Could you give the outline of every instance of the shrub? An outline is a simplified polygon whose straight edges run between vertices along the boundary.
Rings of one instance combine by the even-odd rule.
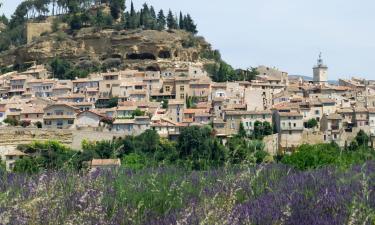
[[[315,118],[311,118],[313,119],[308,120],[307,124],[307,128],[314,128],[318,126],[318,122]]]
[[[18,126],[19,125],[19,121],[18,120],[14,118],[8,118],[10,117],[6,118],[3,122],[8,124],[12,126]]]

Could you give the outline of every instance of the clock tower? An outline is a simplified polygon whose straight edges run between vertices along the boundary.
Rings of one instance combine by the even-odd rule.
[[[317,64],[313,69],[313,79],[314,83],[323,84],[327,83],[328,79],[328,67],[323,63],[322,54],[321,52],[319,55],[319,60],[318,58]]]

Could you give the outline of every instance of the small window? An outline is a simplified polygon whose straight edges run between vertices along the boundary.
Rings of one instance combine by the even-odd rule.
[[[109,88],[112,86],[110,84],[106,84],[106,87]]]
[[[68,120],[68,124],[70,125],[74,124],[74,120]]]
[[[180,91],[184,91],[184,89],[185,91],[184,86],[180,86]]]
[[[184,94],[180,94],[180,99],[184,99],[185,97],[185,95]]]
[[[166,92],[170,92],[170,86],[166,86],[165,88]]]

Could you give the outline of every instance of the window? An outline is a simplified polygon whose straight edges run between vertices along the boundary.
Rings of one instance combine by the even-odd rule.
[[[106,87],[109,88],[112,86],[110,84],[106,84]]]
[[[184,99],[185,97],[185,95],[184,94],[180,94],[180,99]]]
[[[315,112],[316,115],[319,115],[320,113],[319,109],[318,111],[317,109]]]
[[[180,91],[184,91],[184,86],[180,86]]]
[[[170,86],[166,86],[165,89],[166,92],[170,92]]]
[[[0,113],[0,117],[3,117],[3,113]]]
[[[296,123],[294,123],[294,127],[296,127]]]
[[[52,122],[48,120],[43,123],[46,125],[52,125]]]
[[[266,115],[264,113],[263,115],[263,119],[266,119]]]
[[[55,115],[64,115],[64,112],[61,110],[56,110],[55,113]]]
[[[68,120],[68,124],[70,125],[74,124],[74,120]]]
[[[27,114],[25,114],[25,118],[29,118],[29,115]]]
[[[63,124],[64,124],[62,120],[58,120],[57,122],[57,126],[63,126]]]

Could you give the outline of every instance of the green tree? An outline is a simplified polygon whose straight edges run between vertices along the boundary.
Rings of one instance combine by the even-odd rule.
[[[194,22],[191,16],[189,15],[191,14],[187,14],[185,19],[184,20],[184,29],[194,34],[198,33],[197,28],[197,26]]]
[[[54,78],[60,79],[64,79],[66,78],[65,75],[70,71],[72,67],[70,63],[66,60],[58,58],[54,58],[50,63],[50,64]]]
[[[177,22],[171,10],[169,10],[167,18],[167,25],[168,29],[172,30],[173,29],[177,29]]]
[[[179,21],[179,29],[183,30],[184,28],[185,30],[185,20],[183,15],[181,11],[180,12],[179,19],[178,23]]]
[[[318,126],[318,121],[314,118],[310,119],[309,119],[307,123],[307,128],[314,128]]]
[[[110,3],[110,9],[111,15],[114,20],[119,20],[117,19],[121,18],[121,15],[124,11],[126,6],[125,5],[125,0],[111,0]]]
[[[240,122],[238,134],[239,137],[243,138],[247,137],[247,133],[242,122]]]
[[[160,10],[157,17],[157,26],[158,30],[164,30],[166,25],[166,20],[163,10]]]
[[[366,147],[367,149],[369,141],[369,136],[362,130],[360,130],[357,134],[356,138],[355,138],[357,143],[358,143],[359,146]]]

